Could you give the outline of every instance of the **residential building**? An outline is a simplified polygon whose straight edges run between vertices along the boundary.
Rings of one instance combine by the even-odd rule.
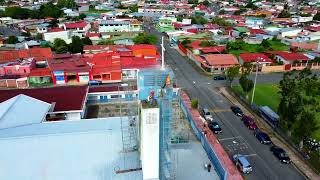
[[[282,62],[284,64],[293,64],[297,62],[298,62],[302,63],[301,62],[305,63],[309,61],[311,59],[309,58],[303,54],[301,53],[296,53],[280,52],[275,52],[272,54],[275,54],[275,58],[278,62]]]
[[[68,30],[72,32],[72,36],[79,36],[81,38],[85,37],[85,35],[89,30],[91,27],[92,26],[88,23],[84,21],[81,21],[77,22],[65,23],[63,26],[64,30]]]
[[[64,40],[65,42],[69,44],[70,42],[71,44],[71,40],[72,32],[68,30],[65,30],[61,28],[52,28],[47,31],[49,32],[45,32],[43,35],[43,39],[46,41],[53,43],[55,39],[59,38],[60,39]]]
[[[303,31],[301,30],[303,29],[295,28],[283,28],[282,30],[281,28],[278,36],[280,38],[289,37],[296,36]]]
[[[239,63],[242,64],[247,63],[251,63],[255,65],[257,64],[258,61],[259,66],[264,66],[269,65],[274,62],[268,57],[265,54],[261,53],[241,53],[239,56]]]
[[[213,73],[221,73],[225,71],[228,68],[239,64],[237,59],[234,55],[230,54],[205,54],[207,55],[200,56],[200,61],[202,58],[202,62],[201,67],[207,71]]]
[[[117,32],[141,32],[142,30],[142,23],[134,19],[123,20],[119,19],[120,20],[115,19],[117,20],[104,20],[99,22],[99,31],[100,33]]]

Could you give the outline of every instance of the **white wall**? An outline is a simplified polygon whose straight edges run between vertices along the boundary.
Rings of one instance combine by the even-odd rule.
[[[141,159],[142,163],[143,179],[145,180],[150,179],[154,180],[159,179],[159,141],[160,117],[160,113],[159,108],[149,108],[147,109],[141,109]]]
[[[57,32],[50,32],[44,33],[44,37],[43,35],[45,41],[48,41],[53,43],[54,41],[54,39],[59,38],[64,40],[67,44],[71,43],[71,39],[69,31],[61,31]]]
[[[72,113],[66,113],[66,120],[80,120],[81,118],[81,113],[79,112],[74,112]]]

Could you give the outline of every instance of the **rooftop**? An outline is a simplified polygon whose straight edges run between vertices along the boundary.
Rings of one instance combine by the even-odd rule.
[[[239,57],[245,62],[256,62],[257,60],[262,63],[272,63],[273,61],[264,54],[262,53],[241,53]]]
[[[81,21],[79,22],[65,23],[65,25],[67,29],[82,28],[86,27],[88,24],[87,22]]]
[[[234,65],[238,64],[238,60],[237,59],[233,54],[208,54],[203,56],[206,61],[207,61],[209,65],[213,66],[218,65]]]
[[[23,94],[34,98],[48,103],[51,104],[55,102],[55,105],[53,109],[53,112],[67,111],[81,111],[85,102],[85,98],[87,93],[87,86],[65,86],[63,87],[45,88],[23,89],[1,90],[0,91],[0,102],[3,102],[11,98],[20,94]]]

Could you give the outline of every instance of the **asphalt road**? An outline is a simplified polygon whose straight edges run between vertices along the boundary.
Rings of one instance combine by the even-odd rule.
[[[190,97],[199,99],[200,107],[204,107],[210,109],[214,112],[214,117],[220,124],[224,132],[218,136],[219,141],[230,156],[237,153],[240,153],[247,156],[253,168],[253,174],[245,175],[246,179],[259,180],[295,180],[306,179],[290,164],[288,165],[280,163],[278,159],[276,159],[270,151],[269,146],[260,144],[257,139],[253,136],[253,132],[246,128],[238,117],[233,114],[229,109],[231,105],[229,101],[218,92],[217,87],[221,86],[225,82],[218,82],[214,81],[209,77],[202,75],[198,72],[188,63],[186,58],[182,56],[174,49],[169,47],[168,43],[165,43],[166,52],[165,53],[165,58],[166,64],[170,66],[174,72],[177,85],[186,90]],[[160,38],[161,34],[152,29],[151,32]]]

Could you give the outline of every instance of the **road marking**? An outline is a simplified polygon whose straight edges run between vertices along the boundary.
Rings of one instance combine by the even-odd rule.
[[[218,113],[219,112],[230,112],[232,110],[228,109],[212,109],[212,112]]]
[[[223,138],[218,140],[221,141],[234,139],[241,138],[241,136],[237,136],[237,137]]]
[[[257,154],[247,154],[249,155],[245,155],[243,156],[249,157],[253,156],[257,156]]]

